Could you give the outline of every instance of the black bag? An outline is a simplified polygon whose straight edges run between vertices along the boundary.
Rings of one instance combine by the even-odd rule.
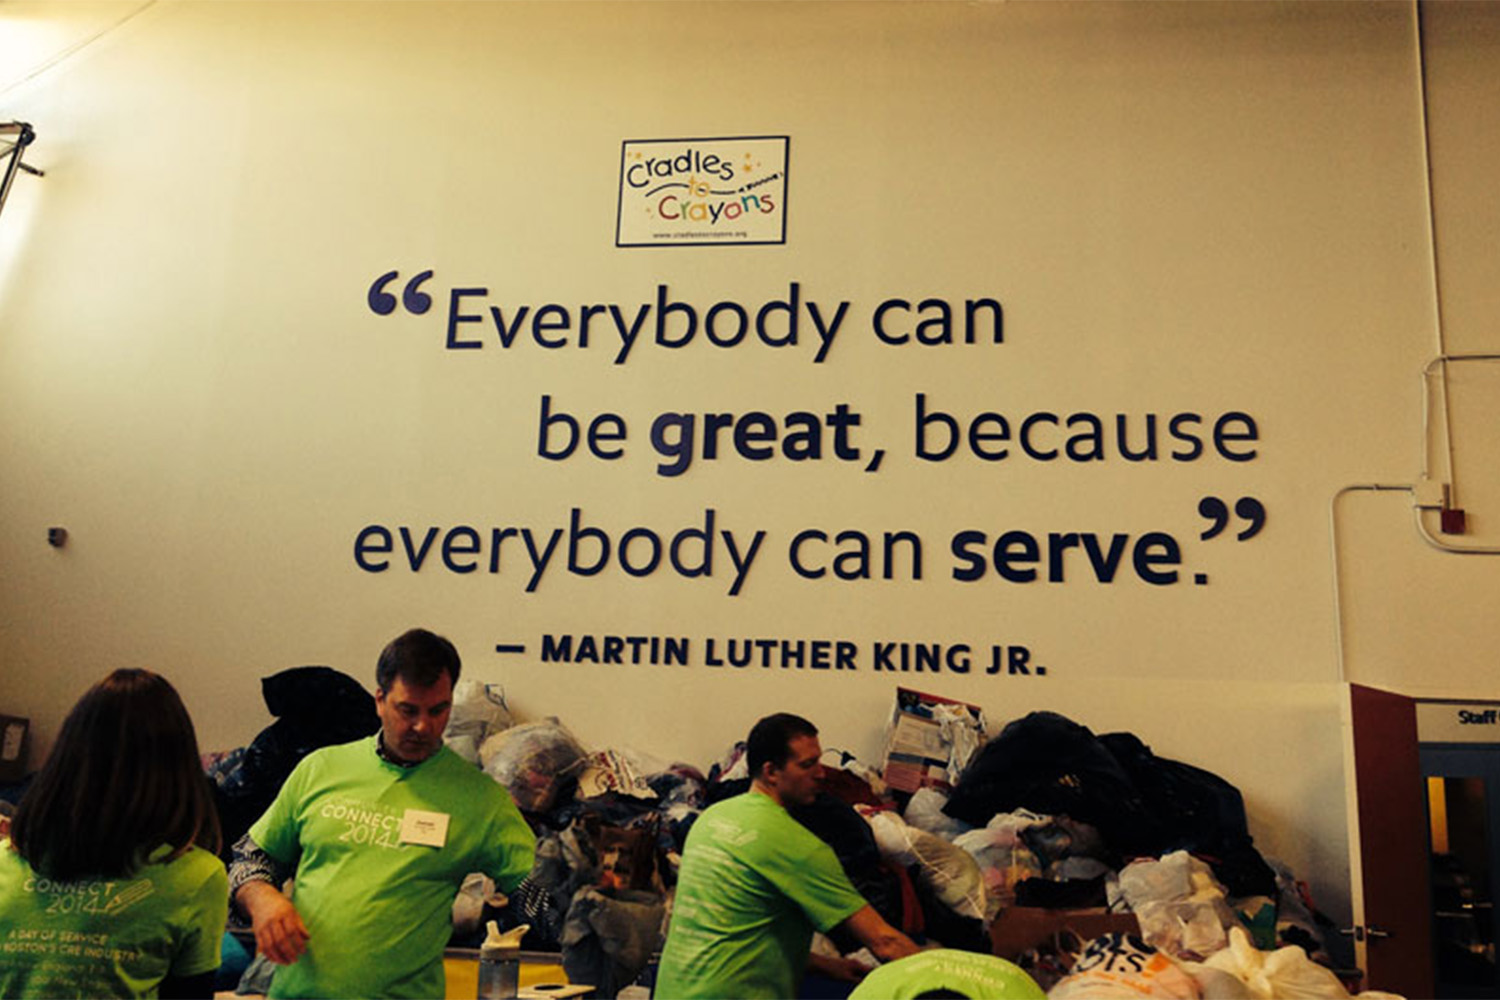
[[[1157,856],[1182,848],[1208,862],[1231,896],[1277,896],[1275,873],[1254,848],[1241,794],[1235,786],[1209,771],[1184,763],[1155,756],[1150,749],[1131,733],[1112,733],[1098,738],[1132,778],[1157,826],[1151,853]]]
[[[373,697],[354,678],[326,666],[302,666],[285,670],[262,679],[262,692],[268,711],[279,719],[261,731],[250,745],[234,756],[228,770],[212,771],[227,860],[232,846],[269,806],[298,762],[315,749],[365,738],[381,728]]]
[[[1050,816],[1064,815],[1096,827],[1110,848],[1132,854],[1143,845],[1142,830],[1151,826],[1151,818],[1131,777],[1089,729],[1054,712],[1034,712],[1009,724],[993,739],[983,746],[963,771],[943,813],[977,827],[985,826],[994,815],[1024,809]]]

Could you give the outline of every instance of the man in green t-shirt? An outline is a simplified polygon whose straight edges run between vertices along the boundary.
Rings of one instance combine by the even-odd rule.
[[[490,875],[503,892],[511,892],[533,868],[535,837],[504,787],[441,743],[461,662],[451,642],[416,628],[390,642],[378,662],[376,704],[383,728],[374,737],[313,752],[297,765],[273,803],[238,844],[229,879],[233,898],[251,916],[258,950],[278,966],[268,993],[273,997],[312,996],[377,997],[439,997],[445,994],[442,953],[451,933],[451,905],[465,876],[473,871]],[[283,875],[295,868],[292,899],[278,891]]]
[[[816,727],[798,716],[781,712],[758,721],[747,739],[747,758],[753,781],[749,792],[717,803],[699,815],[686,841],[666,944],[661,958],[655,996],[668,1000],[688,998],[790,998],[808,969],[840,979],[857,980],[865,970],[857,961],[809,956],[812,932],[844,927],[884,962],[917,952],[917,945],[887,923],[853,888],[831,848],[791,817],[786,808],[812,803],[824,776]]]

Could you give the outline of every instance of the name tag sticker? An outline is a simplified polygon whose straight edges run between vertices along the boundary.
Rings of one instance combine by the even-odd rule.
[[[403,815],[400,832],[400,842],[437,847],[444,847],[450,818],[448,814],[411,809],[407,809]]]

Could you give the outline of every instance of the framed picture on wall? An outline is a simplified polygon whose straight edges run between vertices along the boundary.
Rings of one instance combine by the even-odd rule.
[[[622,143],[616,237],[617,247],[785,244],[786,237],[789,136],[758,136],[744,137],[626,140]]]

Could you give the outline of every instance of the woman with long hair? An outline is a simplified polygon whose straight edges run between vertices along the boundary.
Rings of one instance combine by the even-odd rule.
[[[227,878],[219,857],[220,830],[208,780],[203,772],[192,722],[177,692],[164,678],[145,669],[117,670],[86,692],[67,716],[49,756],[18,805],[8,840],[0,838],[0,997],[210,997],[227,915]]]

